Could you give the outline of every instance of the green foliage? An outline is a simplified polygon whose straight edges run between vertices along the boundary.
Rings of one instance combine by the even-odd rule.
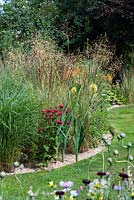
[[[56,8],[54,2],[50,1],[39,2],[33,1],[20,0],[20,1],[15,0],[11,0],[9,3],[3,4],[3,11],[0,16],[0,36],[1,40],[0,45],[0,51],[7,51],[11,49],[12,47],[15,48],[21,46],[25,46],[23,47],[29,46],[29,43],[35,36],[40,34],[43,38],[48,38],[53,35],[53,23],[56,13]]]
[[[56,1],[56,5],[58,10],[58,14],[56,18],[56,25],[55,25],[57,30],[56,33],[56,37],[58,41],[58,42],[67,52],[72,51],[78,49],[79,47],[83,47],[85,43],[86,43],[92,28],[91,29],[90,20],[87,14],[87,11],[91,2],[90,3],[84,0],[84,2],[82,1],[76,0],[75,3],[69,0],[70,1],[65,1],[61,0],[63,1]],[[59,33],[60,31],[60,35]]]
[[[118,104],[116,105],[120,104],[119,105],[123,103],[125,103],[125,97],[124,99],[122,95],[121,97],[120,90],[120,88],[116,87],[116,85],[112,87],[112,89],[107,91],[107,99],[110,104],[111,105]]]
[[[35,139],[23,146],[22,152],[27,155],[30,161],[45,162],[58,155],[60,151],[62,154],[62,160],[64,160],[64,154],[70,150],[75,152],[77,158],[78,153],[83,149],[87,149],[92,146],[96,145],[97,141],[101,136],[102,130],[104,130],[104,119],[107,106],[107,102],[102,95],[107,88],[108,82],[103,79],[103,75],[101,69],[102,64],[98,66],[98,56],[95,61],[95,56],[88,60],[82,54],[74,57],[65,56],[62,52],[58,51],[55,44],[52,40],[48,40],[44,41],[36,38],[31,44],[31,51],[27,52],[18,49],[9,53],[6,62],[6,67],[10,70],[17,82],[20,77],[20,84],[22,80],[28,80],[24,83],[31,85],[33,93],[29,96],[33,97],[35,90],[42,102],[41,108],[49,108],[48,113],[50,116],[43,114],[40,120],[31,124],[37,125],[39,121],[39,131],[36,130],[36,135]],[[51,109],[60,103],[64,103],[64,108],[61,113]],[[90,123],[96,126],[97,131],[96,132],[90,127]],[[69,115],[66,115],[66,110],[67,108],[71,109]],[[12,92],[17,88],[12,87]],[[94,114],[93,110],[97,111],[96,115]],[[69,127],[68,120],[71,123]],[[41,113],[38,110],[38,115]],[[98,115],[99,120],[96,119]],[[43,113],[47,111],[44,110]]]
[[[96,107],[97,108],[92,109],[91,113],[90,124],[90,130],[92,141],[95,141],[91,143],[94,143],[90,145],[96,146],[96,142],[97,144],[96,140],[99,138],[100,140],[100,135],[104,133],[106,131],[108,131],[108,119],[107,106],[105,104],[101,105],[101,104]]]
[[[126,99],[126,103],[127,102],[131,104],[134,103],[134,77],[133,79],[134,75],[134,71],[132,67],[131,69],[127,70],[123,73],[123,78],[120,90],[121,95],[125,98],[123,99]]]
[[[83,115],[76,118],[75,116],[74,119],[74,135],[73,139],[74,147],[75,159],[77,163],[78,161],[78,157],[80,150],[81,147],[84,141],[86,134],[85,130],[87,129],[85,129],[86,123],[85,125],[86,120],[85,120],[87,116],[87,113],[84,113]]]
[[[130,50],[130,46],[133,42],[133,35],[134,31],[133,27],[134,21],[134,12],[133,5],[134,7],[134,2],[130,0],[101,0],[97,0],[95,5],[91,7],[89,14],[91,21],[91,26],[93,27],[92,38],[92,39],[101,34],[107,33],[111,43],[112,43],[114,48],[115,48],[118,55],[123,54],[127,59]]]
[[[133,10],[134,3],[130,0],[86,0],[77,0],[73,2],[69,0],[58,0],[54,1],[50,0],[27,0],[29,1],[23,0],[12,0],[7,3],[3,4],[0,14],[0,37],[2,42],[0,42],[0,52],[8,51],[12,47],[16,48],[19,46],[30,47],[30,40],[39,34],[43,39],[49,38],[54,38],[60,47],[61,47],[68,52],[73,52],[79,50],[77,49],[83,50],[88,40],[90,43],[98,37],[106,33],[112,45],[112,49],[116,51],[117,55],[123,54],[123,56],[131,61],[131,49],[134,42],[133,39],[134,8]]]
[[[80,191],[79,195],[76,199],[82,199],[90,197],[86,196],[88,190],[88,195],[92,195],[89,192],[89,186],[85,186],[82,182],[83,179],[90,180],[93,185],[98,182],[97,187],[100,182],[102,183],[101,188],[102,192],[103,183],[107,183],[104,181],[108,181],[108,186],[106,189],[104,194],[105,198],[117,199],[121,195],[127,199],[131,199],[131,187],[134,184],[127,184],[133,182],[133,176],[131,176],[133,173],[133,165],[132,167],[134,161],[128,161],[128,153],[133,153],[133,144],[129,149],[127,146],[129,141],[133,142],[133,129],[134,125],[133,121],[134,117],[134,106],[130,106],[128,107],[118,108],[110,111],[109,115],[112,125],[114,124],[114,128],[118,129],[118,135],[115,135],[115,139],[113,141],[113,145],[110,146],[110,152],[108,153],[107,150],[91,158],[83,160],[77,163],[78,164],[71,165],[54,170],[49,171],[44,171],[32,173],[24,174],[17,175],[18,179],[20,180],[23,191],[24,196],[27,196],[27,191],[29,190],[29,186],[33,186],[32,190],[34,194],[38,190],[38,199],[41,200],[45,198],[49,199],[53,199],[53,190],[61,189],[59,185],[60,180],[67,181],[71,180],[75,183],[71,189],[75,189]],[[20,185],[17,180],[15,176],[6,176],[2,181],[2,187],[3,195],[5,199],[20,199],[20,200],[24,199],[21,194]],[[128,171],[129,178],[124,180],[120,177],[119,179],[119,173],[123,173],[127,174],[126,167],[127,169],[127,161],[131,166],[129,166]],[[124,138],[123,144],[121,138],[118,142],[116,136],[120,136],[124,134],[119,132],[126,130],[126,137]],[[108,173],[102,177],[95,174],[98,172],[107,172],[108,167],[110,174]],[[49,188],[49,181],[54,181],[54,186],[57,185],[57,188]],[[113,189],[115,185],[117,186],[121,186],[124,188],[121,190]],[[102,171],[103,169],[102,165],[105,159],[105,171]],[[119,146],[121,147],[118,155],[115,155]],[[44,194],[48,194],[49,191],[52,195],[44,197]],[[112,156],[112,159],[109,159],[109,154]],[[93,180],[95,179],[99,179],[99,182]],[[122,145],[123,145],[128,148],[122,148]],[[102,155],[104,156],[104,160],[102,160]],[[99,187],[98,189],[94,191],[100,191]],[[126,119],[128,119],[127,124]],[[112,166],[109,168],[110,164]],[[129,159],[131,158],[129,155]]]
[[[42,160],[47,162],[49,160],[53,158],[56,159],[58,159],[58,154],[61,153],[62,153],[62,160],[64,163],[64,156],[69,137],[70,128],[71,124],[71,113],[66,111],[68,111],[68,109],[62,104],[60,104],[57,108],[49,109],[42,110],[42,115],[40,121],[40,128],[38,128],[39,140],[37,140],[37,145],[38,147],[36,155],[36,159],[42,161]]]
[[[0,168],[6,170],[10,170],[14,161],[20,159],[20,157],[22,150],[25,145],[30,145],[36,138],[37,129],[39,116],[38,111],[40,103],[37,98],[34,90],[33,89],[33,85],[28,81],[26,81],[19,77],[15,76],[9,72],[1,72],[0,79],[0,142]]]

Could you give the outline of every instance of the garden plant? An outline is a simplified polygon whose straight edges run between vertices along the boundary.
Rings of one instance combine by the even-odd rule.
[[[22,194],[22,199],[34,199],[32,200],[41,199],[67,199],[71,200],[76,199],[84,199],[97,200],[104,199],[108,200],[121,199],[123,200],[128,199],[133,199],[134,197],[133,169],[134,168],[132,151],[133,153],[133,144],[130,142],[124,145],[124,140],[126,136],[125,133],[119,133],[115,138],[109,139],[108,135],[102,135],[102,142],[106,149],[102,153],[103,162],[102,164],[101,171],[96,172],[96,178],[92,179],[89,178],[81,180],[81,184],[77,189],[74,184],[73,181],[69,180],[67,181],[61,180],[59,184],[56,184],[56,181],[54,180],[49,181],[48,184],[49,189],[43,191],[37,190],[39,191],[34,191],[32,185],[27,192],[27,198],[24,194],[23,189],[19,177],[15,172],[15,178],[20,186],[21,196]],[[6,174],[4,171],[0,173],[1,181],[1,199],[3,200],[4,198],[3,182],[5,178]],[[113,171],[112,169],[116,163],[119,164],[123,163],[121,171]],[[14,170],[19,166],[19,162],[14,162]],[[123,148],[124,156],[122,160],[122,155],[120,153]],[[113,145],[112,142],[116,143],[116,145]]]
[[[133,128],[134,78],[134,1],[130,0],[92,0],[88,1],[82,0],[73,1],[31,0],[0,0],[0,187],[0,200],[28,200],[57,199],[72,200],[76,199],[95,200],[127,200],[134,199],[134,176],[133,172],[134,168],[133,153]],[[67,154],[72,154],[75,158],[75,164],[61,169],[53,170],[47,168],[50,162],[54,164],[58,161],[64,163]],[[79,162],[79,157],[80,153],[86,152],[90,149],[100,147],[102,144],[104,150],[96,156]],[[39,170],[44,170],[37,173],[29,174],[17,174],[18,167],[22,173],[23,169]],[[116,107],[120,106],[122,108],[111,109],[111,106]]]

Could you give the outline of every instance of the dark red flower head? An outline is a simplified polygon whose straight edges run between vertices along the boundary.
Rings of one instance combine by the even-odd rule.
[[[56,114],[59,110],[57,109],[53,109],[53,110]]]
[[[119,176],[123,179],[121,180],[128,179],[129,178],[128,174],[124,173],[119,173]]]
[[[56,195],[60,197],[64,195],[66,193],[63,191],[59,191],[61,190],[57,191],[56,190],[55,195]]]
[[[62,125],[64,123],[60,120],[56,120],[56,122],[58,125]]]
[[[53,111],[50,109],[45,109],[40,112],[46,113],[49,113]]]
[[[97,175],[101,177],[106,175],[106,172],[100,171],[96,173],[98,174]]]
[[[62,109],[64,108],[64,104],[59,104],[59,108]]]
[[[57,111],[57,115],[60,116],[62,115],[62,112],[61,111]]]
[[[49,113],[45,116],[50,117],[54,116],[53,115],[53,113]]]
[[[88,179],[83,179],[83,181],[82,182],[86,185],[90,184],[91,181]]]

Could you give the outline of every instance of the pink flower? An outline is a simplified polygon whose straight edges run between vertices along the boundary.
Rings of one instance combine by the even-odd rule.
[[[119,185],[115,185],[114,184],[113,189],[118,191],[122,190],[122,187]]]
[[[60,120],[56,120],[56,122],[58,125],[62,125],[64,123]]]
[[[64,108],[64,105],[63,104],[59,104],[59,108],[62,109]]]
[[[60,187],[65,188],[69,188],[73,186],[73,182],[71,181],[65,181],[67,182],[63,181],[60,181]]]

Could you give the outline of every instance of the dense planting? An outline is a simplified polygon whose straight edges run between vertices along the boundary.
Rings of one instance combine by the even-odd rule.
[[[134,104],[134,72],[133,68],[134,62],[134,42],[133,38],[134,24],[134,3],[130,0],[92,0],[88,1],[82,0],[73,1],[31,0],[1,0],[0,7],[0,127],[0,200],[16,200],[57,199],[72,200],[76,199],[95,200],[127,200],[134,199],[134,193],[133,170],[134,166],[133,159],[133,106],[123,110],[111,111],[111,105]],[[66,154],[71,153],[75,156],[76,164],[67,168],[62,175],[62,170],[36,173],[32,175],[16,175],[16,168],[28,167],[36,170],[38,166],[45,169],[49,162],[56,163],[58,159],[64,162]],[[106,147],[102,153],[89,161],[87,160],[78,163],[79,153],[100,145]],[[15,176],[11,177],[5,176],[7,172],[13,172]],[[121,130],[126,133],[127,137],[122,132],[116,135]],[[12,192],[10,192],[11,185],[13,185]],[[19,185],[19,189],[13,186]],[[112,137],[109,138],[109,131]],[[117,131],[114,130],[115,124]],[[111,115],[115,112],[115,116]],[[125,121],[121,122],[125,117]]]
[[[76,162],[78,159],[78,153],[81,151],[97,145],[102,133],[108,129],[107,118],[108,96],[106,92],[109,87],[110,89],[111,81],[109,81],[103,73],[102,69],[94,64],[94,58],[91,59],[89,63],[84,55],[82,59],[78,57],[76,61],[72,58],[68,59],[64,54],[56,50],[54,44],[49,41],[35,40],[33,43],[32,51],[26,54],[20,51],[18,52],[10,52],[9,57],[6,63],[6,67],[2,68],[1,79],[1,122],[0,133],[2,138],[1,143],[2,152],[1,160],[1,169],[6,170],[6,165],[9,165],[9,169],[12,169],[11,163],[12,163],[16,160],[34,166],[40,162],[44,163],[45,166],[50,159],[58,159],[59,155],[62,154],[62,161],[64,161],[64,154],[68,152],[74,153],[76,157]],[[72,65],[71,68],[66,66],[67,61]],[[65,65],[61,72],[60,65]]]
[[[103,160],[102,165],[100,171],[96,172],[96,179],[92,179],[91,177],[85,176],[89,178],[82,179],[79,187],[76,187],[71,180],[61,180],[58,184],[57,180],[51,180],[49,179],[47,188],[42,191],[33,189],[32,185],[26,193],[28,194],[24,193],[19,176],[15,173],[15,178],[20,185],[21,193],[23,195],[22,199],[25,199],[25,194],[27,197],[27,199],[34,199],[32,200],[40,199],[40,200],[45,198],[48,199],[67,199],[71,200],[76,199],[84,199],[97,200],[104,199],[109,200],[120,199],[124,200],[126,199],[130,200],[134,198],[133,185],[133,167],[134,169],[133,160],[133,144],[130,142],[124,144],[125,133],[120,133],[111,141],[107,135],[102,134],[102,140],[103,146],[104,144],[108,151],[102,151]],[[1,183],[3,189],[4,180],[6,175],[4,171],[0,173]],[[116,164],[122,164],[122,168],[119,168],[119,171],[116,169],[113,170]],[[19,166],[19,162],[14,162],[14,169]],[[5,196],[5,192],[2,188],[2,200]],[[121,153],[125,153],[124,154],[123,158]]]

